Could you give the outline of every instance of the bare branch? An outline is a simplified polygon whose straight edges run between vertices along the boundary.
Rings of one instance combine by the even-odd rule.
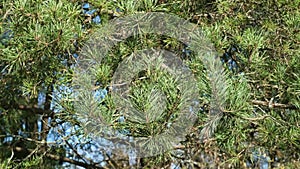
[[[287,104],[275,103],[271,103],[266,101],[252,100],[252,102],[251,100],[252,104],[266,106],[270,108],[275,108],[290,109],[298,109],[296,106]]]
[[[53,160],[57,160],[70,163],[73,164],[86,168],[101,169],[105,169],[105,168],[98,165],[93,165],[78,161],[65,157],[62,157],[54,154],[46,153],[45,156]],[[31,149],[27,149],[20,147],[15,147],[14,150],[20,152],[24,151],[35,152],[36,150]]]

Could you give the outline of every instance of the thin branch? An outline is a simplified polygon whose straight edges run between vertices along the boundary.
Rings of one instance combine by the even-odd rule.
[[[83,158],[71,144],[66,140],[64,140],[64,141],[72,150],[76,155],[86,163],[87,163],[85,158]]]
[[[23,159],[24,161],[28,159],[34,155],[32,154],[34,154],[38,151],[39,147],[38,145],[34,150],[32,148],[32,152],[31,150],[29,155],[28,155]],[[14,167],[14,169],[19,167],[22,163],[20,163]],[[19,150],[14,149],[17,151]]]
[[[257,118],[252,118],[242,117],[243,119],[252,121],[263,120],[268,117],[272,117],[268,115],[263,115],[265,116],[255,117]]]
[[[7,164],[8,166],[11,162],[14,156],[14,151],[12,147],[11,149],[11,155],[9,159],[8,160]]]
[[[53,160],[56,160],[70,163],[76,165],[86,168],[102,169],[106,169],[105,168],[98,165],[93,165],[78,161],[65,157],[62,157],[54,154],[46,153],[45,156]],[[15,147],[14,150],[20,152],[24,151],[35,152],[35,150],[31,149],[27,149],[20,147]]]
[[[54,142],[44,141],[40,141],[35,139],[29,138],[24,137],[19,135],[15,135],[11,134],[13,135],[0,135],[0,139],[2,136],[3,138],[8,137],[12,137],[17,138],[19,139],[28,141],[33,142],[37,144],[47,144],[47,145],[51,144],[55,144],[58,142],[52,141]]]
[[[252,104],[264,106],[266,106],[270,108],[275,108],[290,109],[298,109],[296,106],[288,104],[275,103],[264,101],[254,100],[250,101],[252,102]]]
[[[7,111],[11,109],[17,109],[19,110],[31,112],[35,114],[41,114],[39,115],[48,114],[54,113],[54,112],[50,110],[46,110],[38,107],[38,105],[22,105],[21,103],[21,105],[14,103],[16,104],[5,105],[1,105],[3,109],[5,109]]]

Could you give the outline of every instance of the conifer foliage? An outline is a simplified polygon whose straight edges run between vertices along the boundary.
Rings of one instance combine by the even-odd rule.
[[[86,1],[68,0],[2,0],[0,6],[0,168],[65,168],[76,166],[87,168],[241,168],[300,168],[300,30],[300,1],[276,0],[257,1],[253,0],[204,0],[200,2],[196,0],[90,0]],[[210,117],[211,89],[210,78],[203,62],[194,56],[197,52],[174,38],[152,34],[133,36],[115,45],[101,65],[97,66],[94,71],[96,79],[93,93],[104,121],[121,134],[128,136],[144,136],[163,130],[162,125],[167,119],[176,120],[179,92],[167,73],[154,70],[142,71],[134,78],[130,89],[131,99],[137,109],[144,110],[150,107],[152,111],[160,109],[146,94],[151,92],[152,87],[158,84],[164,88],[168,102],[166,103],[169,114],[162,116],[148,126],[137,124],[123,116],[112,99],[110,83],[119,63],[129,57],[131,53],[147,48],[157,48],[172,51],[187,65],[193,73],[198,87],[200,112],[196,112],[197,120],[186,139],[168,151],[153,157],[137,158],[130,152],[107,152],[108,145],[102,138],[90,136],[81,125],[84,119],[77,117],[72,82],[77,63],[80,62],[80,52],[93,32],[113,19],[132,14],[147,12],[163,12],[179,16],[195,24],[203,30],[203,34],[210,40],[218,53],[216,56],[223,65],[226,84],[223,89],[226,94],[225,105],[220,116]],[[112,154],[122,155],[124,159],[117,158]],[[211,137],[202,137],[207,131]],[[165,123],[165,128],[172,124]]]

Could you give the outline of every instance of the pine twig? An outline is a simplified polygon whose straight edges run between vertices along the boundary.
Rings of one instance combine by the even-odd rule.
[[[254,100],[250,101],[253,103],[251,104],[257,105],[266,106],[270,108],[275,108],[290,109],[298,109],[296,106],[288,104],[275,103],[264,101]]]

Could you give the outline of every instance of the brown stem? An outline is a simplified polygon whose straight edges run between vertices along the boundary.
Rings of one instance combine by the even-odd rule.
[[[48,120],[52,113],[51,110],[51,106],[52,98],[50,94],[51,92],[52,94],[53,89],[53,85],[50,85],[47,91],[46,96],[44,108],[44,110],[47,110],[51,112],[51,114],[47,113],[49,112],[44,112],[42,116],[42,129],[41,133],[42,137],[41,136],[43,142],[44,140],[46,143],[47,136],[50,129],[49,128]],[[42,148],[44,152],[45,152],[47,148],[47,144],[45,144]]]
[[[82,162],[78,161],[68,158],[59,156],[54,154],[46,153],[45,156],[53,160],[60,160],[58,161],[66,162],[76,165],[86,168],[105,169],[104,168],[98,165],[92,165]],[[20,147],[15,147],[14,150],[20,152],[28,151],[31,152],[36,151],[32,149],[27,149]]]
[[[252,102],[251,100],[252,104],[264,106],[266,106],[270,108],[275,108],[290,109],[298,109],[296,106],[287,104],[275,103],[271,103],[266,101],[252,100]]]

